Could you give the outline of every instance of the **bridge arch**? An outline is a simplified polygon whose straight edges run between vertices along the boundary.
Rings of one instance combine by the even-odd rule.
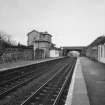
[[[67,54],[71,51],[78,51],[80,54],[80,56],[84,56],[85,55],[85,51],[86,47],[63,47],[63,56],[67,56]]]

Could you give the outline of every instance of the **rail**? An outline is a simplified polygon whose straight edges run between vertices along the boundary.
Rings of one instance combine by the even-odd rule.
[[[64,88],[67,84],[68,78],[69,80],[72,75],[70,74],[72,74],[75,63],[73,63],[71,67],[71,65],[67,65],[62,68],[61,67],[60,73],[58,73],[54,75],[52,76],[54,77],[52,77],[44,84],[36,91],[29,96],[25,101],[20,104],[23,105],[31,105],[29,104],[36,105],[40,105],[38,103],[36,104],[37,103],[33,101],[35,101],[35,98],[39,98],[40,96],[41,91],[48,91],[50,87],[50,92],[51,90],[50,94],[51,92],[53,97],[54,95],[55,94],[56,98],[54,99],[55,98],[49,99],[53,101],[53,103],[51,104],[51,102],[50,101],[50,105],[58,105],[59,104],[57,104],[60,98],[62,91],[63,93]],[[52,90],[55,90],[57,93],[53,93]],[[47,105],[48,104],[44,104],[47,102],[41,103],[43,105]],[[57,84],[59,84],[59,87],[57,87]],[[48,90],[45,90],[45,88],[48,88]],[[52,84],[51,86],[51,81],[52,83],[53,84],[54,84],[53,86]],[[62,77],[59,76],[62,75]],[[66,68],[66,73],[65,71]],[[70,72],[69,70],[70,68]],[[64,79],[65,77],[65,81]],[[55,88],[54,86],[54,85],[55,85]],[[60,74],[61,73],[63,74]],[[47,93],[48,95],[48,92]]]

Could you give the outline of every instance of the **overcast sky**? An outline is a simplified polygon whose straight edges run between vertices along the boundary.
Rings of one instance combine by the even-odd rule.
[[[53,35],[53,43],[57,44],[57,46],[84,46],[89,44],[96,38],[101,35],[105,34],[105,0],[0,0],[0,30],[2,30],[9,34],[11,34],[14,40],[20,41],[21,43],[26,44],[27,40],[27,38],[26,34],[32,30],[34,29],[40,31],[47,31],[51,34]]]

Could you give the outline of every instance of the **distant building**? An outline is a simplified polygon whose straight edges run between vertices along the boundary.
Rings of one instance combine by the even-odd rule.
[[[62,56],[62,52],[61,48],[52,47],[50,50],[50,57],[58,57]]]
[[[39,32],[35,30],[32,31],[27,34],[28,38],[27,45],[29,46],[33,46],[34,48],[34,55],[35,53],[34,57],[37,58],[44,58],[49,57],[49,52],[50,48],[52,45],[52,39],[51,41],[52,36],[53,35],[51,35],[47,32]]]

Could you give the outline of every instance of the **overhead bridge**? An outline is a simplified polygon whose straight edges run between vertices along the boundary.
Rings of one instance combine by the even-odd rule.
[[[85,53],[86,47],[82,46],[67,46],[69,47],[65,46],[67,47],[63,47],[63,56],[67,56],[67,54],[71,51],[78,51],[82,57],[83,55],[84,57]]]

